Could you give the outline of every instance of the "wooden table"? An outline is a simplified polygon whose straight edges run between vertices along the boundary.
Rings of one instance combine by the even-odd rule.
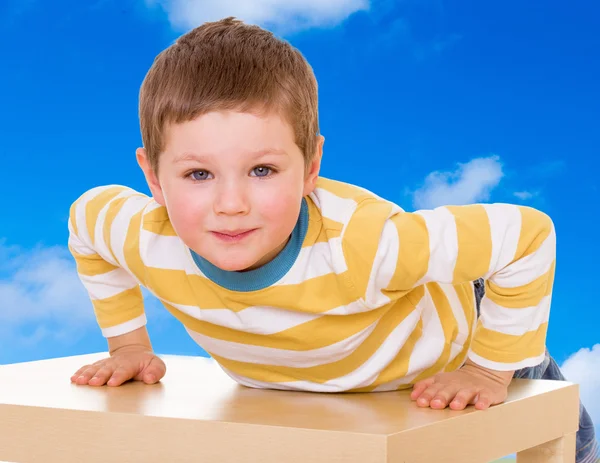
[[[485,463],[516,452],[519,463],[574,462],[575,434],[578,427],[578,386],[567,382],[516,380],[510,386],[508,402],[480,412],[471,407],[463,411],[420,409],[409,398],[408,391],[358,394],[325,394],[256,390],[239,386],[223,373],[213,360],[199,357],[161,356],[167,364],[167,375],[155,386],[132,381],[120,387],[77,386],[70,383],[70,377],[81,365],[101,359],[106,353],[93,354],[0,366],[0,460],[20,463],[93,462],[129,463],[224,462],[249,463],[439,463],[444,462]]]

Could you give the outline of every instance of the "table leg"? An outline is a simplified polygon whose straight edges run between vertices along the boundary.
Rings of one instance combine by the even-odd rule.
[[[522,451],[517,453],[517,463],[575,463],[576,443],[576,433],[571,433],[559,438]]]

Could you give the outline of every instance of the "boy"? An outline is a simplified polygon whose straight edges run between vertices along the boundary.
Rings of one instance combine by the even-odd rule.
[[[165,375],[165,365],[153,352],[147,332],[140,284],[151,291],[234,380],[249,387],[325,392],[394,390],[413,387],[412,398],[422,407],[463,409],[470,403],[481,410],[504,401],[512,377],[544,377],[555,365],[544,349],[555,265],[555,235],[552,220],[535,209],[502,204],[447,207],[411,213],[361,188],[319,177],[324,138],[319,135],[317,85],[312,70],[299,52],[267,31],[230,19],[204,25],[188,33],[158,56],[141,86],[140,118],[143,146],[135,154],[152,193],[152,198],[122,186],[97,187],[84,193],[71,207],[69,245],[111,354],[108,359],[80,368],[71,379],[77,384],[117,386],[130,379],[154,383]],[[585,409],[577,444],[579,463],[590,460],[597,444]],[[482,299],[482,279],[486,280],[487,297]]]

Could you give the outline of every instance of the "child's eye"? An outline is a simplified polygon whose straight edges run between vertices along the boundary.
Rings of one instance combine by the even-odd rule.
[[[258,166],[253,169],[252,172],[255,176],[259,177],[263,177],[269,175],[272,171],[272,169],[266,166]]]
[[[188,176],[192,178],[193,180],[200,181],[207,180],[211,174],[207,171],[203,170],[198,170],[191,172]]]

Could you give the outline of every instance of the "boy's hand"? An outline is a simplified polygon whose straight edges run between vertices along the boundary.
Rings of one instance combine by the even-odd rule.
[[[477,409],[485,409],[493,405],[501,403],[507,398],[507,389],[513,376],[514,371],[498,371],[486,369],[467,360],[463,367],[453,372],[444,372],[416,383],[410,396],[412,400],[416,400],[419,407],[430,407],[436,409],[443,409],[447,406],[454,410],[461,410],[470,404],[474,404]]]
[[[166,373],[166,367],[163,361],[149,350],[138,346],[123,347],[112,353],[110,357],[82,367],[71,377],[71,382],[81,385],[101,386],[105,384],[109,386],[118,386],[131,379],[141,381],[150,384],[158,382]]]

